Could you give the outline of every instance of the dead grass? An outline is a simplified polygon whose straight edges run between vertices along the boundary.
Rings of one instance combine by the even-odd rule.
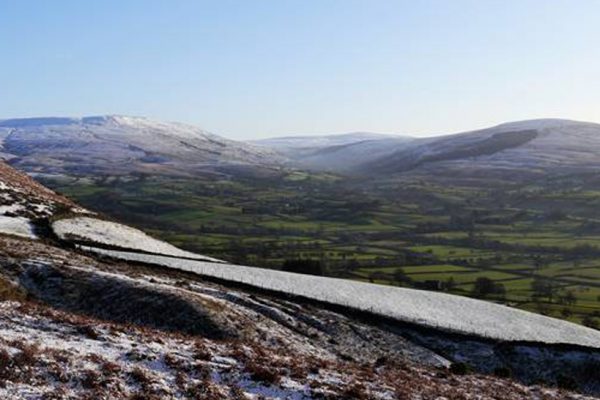
[[[265,383],[269,385],[276,385],[281,381],[283,372],[279,369],[268,364],[258,361],[248,361],[245,366],[244,371],[250,374],[251,380],[259,381]]]
[[[12,283],[7,279],[1,276],[0,277],[0,301],[15,301],[22,302],[27,299],[27,292],[17,285]]]
[[[220,325],[214,319],[209,311],[203,308],[201,304],[174,291],[161,289],[143,283],[117,277],[113,275],[104,275],[67,267],[58,268],[49,264],[24,266],[25,270],[20,276],[20,280],[30,294],[40,301],[62,310],[84,314],[100,319],[119,323],[140,325],[171,332],[172,331],[192,335],[197,335],[213,339],[223,339],[234,337],[235,333]],[[92,329],[82,328],[87,335],[94,336]]]

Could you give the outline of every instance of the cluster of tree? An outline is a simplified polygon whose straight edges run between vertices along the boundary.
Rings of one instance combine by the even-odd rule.
[[[403,284],[412,285],[413,282],[410,276],[408,276],[402,268],[398,268],[392,273],[388,273],[379,271],[375,271],[369,274],[369,282],[382,281],[391,281],[397,284]]]
[[[593,316],[585,316],[582,320],[582,324],[593,329],[599,330],[600,329],[600,325],[597,319],[592,317]]]
[[[504,298],[506,294],[505,288],[503,284],[495,282],[489,278],[485,277],[480,277],[475,280],[473,289],[472,290],[472,295],[476,297],[482,298],[486,298],[490,296],[496,296],[494,297]]]
[[[456,286],[454,278],[450,277],[445,280],[440,280],[430,279],[422,281],[415,280],[405,273],[405,271],[401,268],[397,268],[392,273],[388,273],[379,271],[375,271],[369,274],[369,280],[371,283],[381,281],[394,282],[396,285],[407,286],[419,289],[438,291],[452,291]]]
[[[412,242],[418,242],[422,244],[439,245],[445,245],[478,249],[494,250],[524,254],[541,254],[554,255],[559,254],[573,258],[585,258],[589,257],[600,256],[600,249],[598,246],[589,244],[579,244],[570,248],[565,248],[557,246],[533,245],[529,245],[503,242],[487,238],[473,231],[469,231],[467,237],[461,238],[447,238],[440,236],[435,236],[427,237],[410,233],[398,235],[397,239]]]
[[[577,299],[573,291],[572,290],[568,290],[566,291],[557,295],[557,300],[559,304],[563,304],[571,306],[576,304],[577,303]]]
[[[553,302],[566,306],[561,311],[561,316],[564,318],[569,318],[573,315],[573,311],[568,306],[574,306],[577,302],[577,298],[573,290],[561,290],[560,285],[552,279],[544,277],[536,277],[531,284],[532,295],[532,299],[535,303],[538,311],[543,314],[550,314],[551,310],[548,304]],[[585,316],[582,320],[583,324],[597,329],[597,321],[591,316]],[[541,299],[545,299],[547,303],[542,303]]]
[[[325,270],[322,265],[320,261],[311,259],[292,259],[288,260],[285,260],[281,268],[283,271],[290,272],[305,274],[322,276],[325,275]]]
[[[536,277],[531,284],[532,295],[532,299],[535,301],[544,298],[551,303],[557,297],[560,287],[558,283],[551,279],[542,277]]]

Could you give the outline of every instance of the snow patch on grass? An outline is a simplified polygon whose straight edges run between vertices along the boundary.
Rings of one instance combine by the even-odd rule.
[[[99,243],[99,244],[169,256],[202,260],[215,262],[219,262],[220,260],[185,251],[167,243],[153,238],[141,231],[137,229],[113,222],[87,217],[75,217],[56,221],[53,225],[54,232],[63,240],[73,239]]]
[[[25,218],[21,217],[11,217],[0,215],[0,233],[18,236],[28,238],[35,239],[37,235],[35,235],[31,224],[29,220]]]
[[[525,341],[545,343],[561,343],[600,348],[600,332],[568,322],[488,302],[448,294],[372,284],[341,279],[312,276],[258,268],[180,259],[85,247],[85,249],[122,260],[144,262],[253,286],[259,288],[296,295],[332,304],[344,306],[427,327],[504,341]]]

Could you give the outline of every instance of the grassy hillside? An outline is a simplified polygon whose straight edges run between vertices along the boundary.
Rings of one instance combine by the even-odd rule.
[[[444,291],[487,299],[593,326],[600,324],[600,221],[596,211],[600,203],[600,184],[594,176],[564,177],[522,184],[488,180],[454,181],[415,176],[373,181],[351,180],[331,175],[291,172],[263,179],[216,180],[209,178],[190,179],[143,176],[95,179],[81,178],[45,179],[45,183],[89,207],[131,224],[185,249],[240,263],[295,270],[310,267],[311,272],[366,281]],[[312,259],[313,263],[298,263],[297,259]]]

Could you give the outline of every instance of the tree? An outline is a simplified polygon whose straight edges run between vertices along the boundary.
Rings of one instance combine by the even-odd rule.
[[[548,261],[544,258],[540,256],[536,256],[534,259],[534,267],[536,271],[538,271],[543,268],[546,268],[548,265]]]
[[[498,295],[504,297],[505,293],[505,289],[504,285],[496,283],[492,280],[486,277],[480,277],[476,279],[472,293],[478,297],[484,298],[490,295]]]
[[[542,297],[546,297],[551,303],[558,289],[557,284],[553,281],[549,279],[545,278],[536,277],[531,284],[531,288],[533,292],[533,297],[538,298]]]
[[[283,271],[299,273],[303,274],[316,275],[320,276],[324,275],[324,268],[319,260],[305,259],[294,259],[292,260],[287,260],[283,263],[282,268]]]
[[[569,305],[573,305],[577,303],[577,299],[573,291],[571,290],[569,290],[563,295],[561,299],[563,303]]]
[[[563,308],[561,311],[561,316],[562,314],[563,318],[567,318],[571,317],[573,313],[572,313],[571,309],[567,308]]]
[[[449,291],[453,290],[456,286],[456,283],[453,277],[451,275],[444,283],[443,285],[445,289],[445,290]]]
[[[375,271],[369,274],[369,282],[374,283],[372,282],[379,281],[385,281],[388,279],[388,275],[382,272],[378,271]]]
[[[594,319],[589,316],[585,316],[582,320],[582,323],[583,325],[597,330],[600,329],[600,327],[597,320]]]
[[[402,268],[397,268],[394,272],[394,280],[398,283],[410,283],[412,280],[405,272]]]

